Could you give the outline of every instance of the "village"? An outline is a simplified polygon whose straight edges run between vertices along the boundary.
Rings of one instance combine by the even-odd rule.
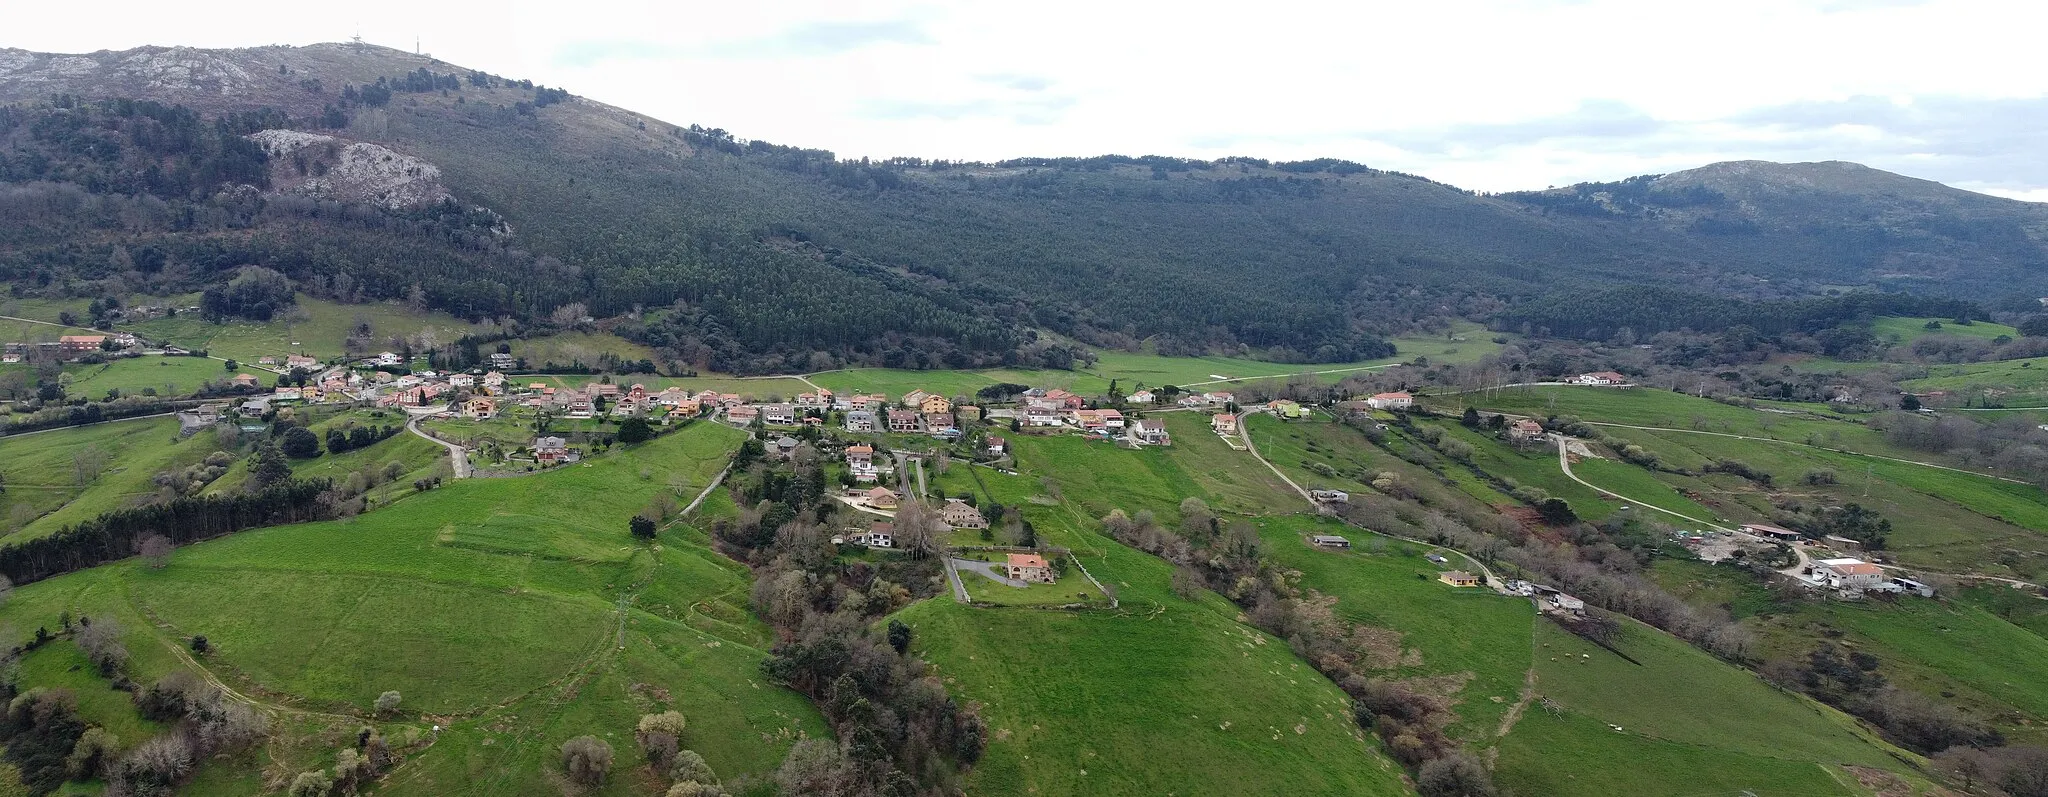
[[[1283,420],[1305,418],[1312,408],[1285,398],[1241,407],[1234,392],[1139,389],[1127,395],[1089,398],[1061,388],[1041,387],[981,400],[917,390],[893,398],[883,393],[839,393],[820,387],[790,397],[613,383],[607,376],[573,387],[550,375],[508,375],[517,365],[510,353],[492,353],[488,367],[450,373],[418,368],[400,353],[386,352],[331,364],[305,355],[261,356],[250,370],[223,379],[231,394],[179,412],[186,435],[232,418],[251,424],[294,406],[371,407],[399,410],[416,420],[449,419],[492,427],[500,439],[519,432],[518,443],[474,451],[429,430],[420,432],[453,447],[479,475],[517,475],[573,464],[613,441],[622,425],[632,420],[657,430],[700,420],[750,430],[773,460],[789,461],[804,444],[828,455],[842,488],[838,501],[877,519],[866,527],[849,527],[833,542],[889,551],[899,546],[891,518],[912,492],[910,468],[939,449],[973,464],[1003,470],[1013,464],[1006,435],[1075,435],[1090,441],[1136,448],[1174,445],[1161,412],[1205,413],[1209,430],[1233,449],[1244,450],[1239,426],[1244,413],[1265,413]],[[1934,595],[1934,587],[1883,564],[1863,560],[1857,542],[1846,538],[1808,539],[1795,530],[1747,523],[1739,528],[1675,533],[1675,540],[1706,561],[1767,554],[1778,545],[1791,549],[1793,561],[1776,572],[1810,589],[1850,600],[1871,593]],[[55,341],[6,345],[5,362],[21,362],[26,357],[64,361],[184,351],[154,350],[131,334],[65,335]],[[1445,569],[1438,579],[1453,587],[1482,587],[1534,598],[1544,611],[1581,614],[1583,601],[1546,586]],[[1014,586],[1054,583],[1060,570],[1038,553],[1010,552],[1000,565],[958,560],[960,568]],[[1417,397],[1404,391],[1333,402],[1326,411],[1343,418],[1412,411]],[[992,521],[958,498],[945,500],[938,512],[950,531],[986,530]],[[1529,445],[1552,439],[1554,434],[1530,418],[1518,418],[1502,429],[1507,441]],[[1565,385],[1628,388],[1625,375],[1594,371],[1568,378]],[[1327,514],[1350,500],[1343,490],[1311,489],[1306,495]],[[1320,549],[1349,549],[1348,539],[1325,534],[1307,541]],[[1450,562],[1432,554],[1432,562],[1447,569]]]

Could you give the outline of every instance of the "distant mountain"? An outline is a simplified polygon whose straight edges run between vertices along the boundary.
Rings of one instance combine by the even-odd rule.
[[[458,314],[533,322],[591,314],[685,365],[742,371],[809,369],[855,362],[917,367],[1059,362],[1063,337],[1113,347],[1148,341],[1166,352],[1230,351],[1298,361],[1346,360],[1387,353],[1384,337],[1429,314],[1483,314],[1506,303],[1591,286],[1645,284],[1747,298],[1794,298],[1843,289],[1898,289],[1979,298],[2048,293],[2042,206],[1977,195],[1847,164],[1721,164],[1666,176],[1491,197],[1342,161],[1188,160],[1151,156],[974,163],[841,161],[828,152],[740,139],[722,130],[680,126],[550,89],[383,47],[328,44],[227,50],[153,48],[66,56],[0,49],[0,180],[36,189],[0,199],[0,247],[0,277],[29,292],[190,288],[223,282],[234,267],[258,264],[286,273],[308,291],[348,299],[420,295]],[[191,108],[189,119],[148,102]]]

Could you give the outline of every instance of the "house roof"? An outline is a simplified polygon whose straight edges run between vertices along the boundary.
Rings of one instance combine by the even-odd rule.
[[[1225,422],[1223,421],[1234,422],[1236,419],[1236,415],[1225,413],[1214,416],[1214,422]]]
[[[1349,542],[1345,537],[1333,535],[1312,535],[1311,540],[1318,543],[1339,542]]]
[[[1882,569],[1876,565],[1857,561],[1857,562],[1828,565],[1830,569],[1843,576],[1864,575],[1882,575]]]
[[[1412,399],[1412,395],[1406,392],[1388,392],[1376,394],[1371,398],[1375,399]]]
[[[889,497],[894,499],[895,495],[889,488],[879,486],[869,490],[865,493],[868,497],[873,498]]]
[[[845,450],[847,454],[871,454],[875,451],[872,446],[864,444],[848,446]]]
[[[1046,561],[1040,555],[1030,554],[1014,554],[1007,555],[1007,563],[1010,567],[1031,568],[1044,568],[1048,566]]]

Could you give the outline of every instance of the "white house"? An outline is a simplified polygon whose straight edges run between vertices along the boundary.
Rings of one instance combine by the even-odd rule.
[[[1885,582],[1883,570],[1876,565],[1852,558],[1821,560],[1817,573],[1829,586],[1842,590],[1863,591],[1878,588]]]
[[[1627,384],[1627,377],[1617,372],[1609,371],[1584,373],[1573,377],[1568,380],[1571,384],[1591,386],[1613,386]]]
[[[1413,407],[1413,396],[1406,392],[1388,392],[1374,395],[1367,399],[1367,404],[1374,409],[1389,410],[1407,410]]]

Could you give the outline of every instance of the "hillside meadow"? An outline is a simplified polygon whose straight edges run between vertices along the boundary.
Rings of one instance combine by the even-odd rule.
[[[369,702],[385,689],[405,695],[404,725],[430,716],[443,728],[379,789],[388,794],[443,794],[467,789],[522,794],[551,788],[561,740],[587,732],[612,738],[624,773],[640,762],[630,731],[639,714],[673,707],[690,718],[684,745],[701,752],[724,777],[771,771],[794,738],[825,731],[816,712],[802,696],[759,683],[762,635],[747,623],[694,623],[696,610],[743,617],[747,579],[686,528],[669,531],[657,548],[634,543],[624,521],[657,493],[677,490],[665,476],[701,487],[722,467],[739,434],[706,423],[566,469],[532,477],[457,481],[352,519],[255,530],[180,549],[160,571],[133,560],[22,586],[0,616],[11,627],[57,627],[59,613],[113,617],[124,627],[133,676],[144,684],[184,664],[176,653],[193,634],[206,634],[216,649],[202,661],[215,675],[260,700],[279,718],[311,717],[315,738],[367,723]],[[229,792],[261,792],[266,772],[292,773],[328,763],[328,746],[276,744],[245,764],[208,765],[200,781]],[[617,777],[598,794],[637,794],[637,777]]]
[[[205,350],[211,355],[254,364],[262,355],[281,359],[290,354],[301,354],[327,361],[347,354],[344,343],[358,322],[370,325],[370,353],[392,348],[391,339],[429,336],[444,345],[476,329],[474,325],[439,311],[416,312],[395,302],[347,305],[300,295],[297,299],[296,307],[267,322],[239,320],[214,325],[194,313],[152,319],[121,328],[153,342],[167,343],[192,350]],[[197,297],[184,297],[195,303]]]
[[[186,439],[178,438],[179,423],[174,417],[125,420],[0,438],[0,475],[5,477],[5,491],[0,493],[0,526],[10,530],[0,544],[39,537],[156,494],[155,478],[160,471],[194,465],[219,448],[213,446],[210,432]]]

